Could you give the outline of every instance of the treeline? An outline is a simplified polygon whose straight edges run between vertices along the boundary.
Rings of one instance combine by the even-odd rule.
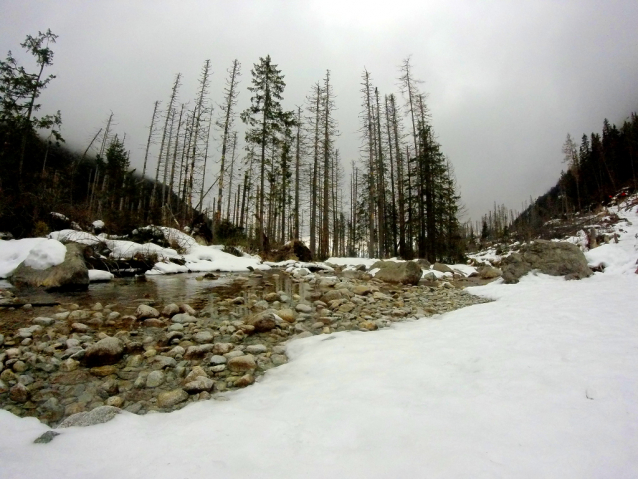
[[[305,241],[318,259],[333,255],[425,257],[432,261],[461,259],[464,246],[458,219],[460,206],[453,170],[432,130],[424,92],[420,91],[409,58],[401,64],[399,94],[380,94],[367,70],[362,75],[361,152],[359,159],[342,159],[338,147],[339,132],[334,113],[337,107],[330,70],[310,88],[304,103],[291,110],[284,109],[285,77],[269,56],[260,59],[250,70],[250,107],[237,112],[242,66],[237,59],[229,66],[221,101],[215,104],[210,97],[211,62],[205,61],[198,79],[197,93],[191,101],[181,99],[182,73],[175,75],[165,104],[157,99],[152,108],[141,171],[132,171],[124,135],[115,134],[115,116],[111,115],[82,155],[72,155],[56,145],[61,118],[47,124],[34,122],[25,106],[34,102],[51,78],[41,83],[42,71],[51,64],[53,54],[48,46],[56,37],[49,32],[39,35],[39,49],[31,50],[41,68],[39,74],[27,74],[9,57],[2,63],[3,113],[0,129],[5,141],[2,151],[3,183],[2,198],[8,209],[0,212],[0,228],[22,236],[30,234],[28,222],[18,229],[15,222],[25,209],[18,207],[24,192],[49,192],[28,206],[31,228],[44,211],[58,211],[74,218],[103,219],[111,229],[151,223],[183,228],[203,219],[209,224],[215,242],[236,242],[266,252],[296,238]],[[29,86],[22,91],[10,76],[25,78]],[[20,154],[21,138],[28,136],[26,154]],[[4,100],[13,94],[18,99],[7,107]],[[37,136],[48,128],[51,133],[46,141]],[[30,165],[27,173],[21,173],[23,159]],[[345,175],[344,164],[352,168],[350,178]],[[238,131],[237,118],[243,123],[243,135]],[[42,163],[42,175],[33,174]]]
[[[593,211],[605,204],[623,188],[628,188],[632,191],[638,191],[638,115],[634,113],[619,127],[604,119],[602,133],[583,134],[578,145],[568,133],[562,148],[563,160],[566,166],[557,183],[545,194],[523,206],[522,213],[516,214],[502,206],[482,217],[480,238],[475,229],[466,225],[464,232],[471,242],[475,239],[498,241],[512,237],[522,240],[540,236],[551,236],[554,229],[545,227],[548,221],[555,218],[569,219]]]

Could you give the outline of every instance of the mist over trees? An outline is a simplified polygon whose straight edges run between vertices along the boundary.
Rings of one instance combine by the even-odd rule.
[[[339,149],[339,129],[334,116],[339,104],[330,70],[308,87],[308,96],[288,111],[285,107],[285,74],[268,54],[251,65],[249,81],[242,84],[243,67],[237,59],[227,66],[225,88],[219,93],[209,89],[214,66],[206,59],[199,74],[195,99],[187,100],[179,94],[186,77],[177,72],[167,90],[167,97],[149,105],[148,137],[145,144],[141,171],[132,170],[126,135],[118,133],[117,114],[111,112],[81,155],[59,147],[61,114],[35,118],[36,100],[53,77],[42,76],[54,57],[48,46],[58,38],[49,31],[21,45],[32,53],[40,70],[30,73],[17,64],[10,53],[1,65],[1,111],[0,115],[2,203],[0,229],[21,237],[42,232],[50,222],[50,212],[59,212],[83,224],[102,218],[112,232],[122,233],[148,223],[180,228],[205,223],[211,233],[210,241],[241,245],[266,254],[292,240],[304,240],[318,259],[338,255],[415,258],[452,261],[462,259],[464,242],[459,221],[461,206],[452,163],[446,158],[433,130],[424,93],[414,75],[410,58],[405,59],[397,72],[399,92],[380,92],[368,70],[362,70],[360,124],[344,125],[350,130],[359,129],[362,138],[359,158],[342,158]],[[237,105],[239,95],[250,95],[250,106],[239,113]]]
[[[464,234],[472,244],[477,240],[498,241],[511,238],[526,240],[536,237],[551,237],[551,230],[544,228],[547,221],[556,218],[570,219],[585,216],[602,206],[625,188],[632,192],[638,190],[638,114],[632,113],[619,128],[605,119],[603,123],[602,133],[583,134],[579,143],[568,133],[562,147],[563,163],[565,167],[556,184],[546,193],[535,200],[531,198],[523,204],[520,213],[501,205],[484,215],[480,222],[463,225]]]

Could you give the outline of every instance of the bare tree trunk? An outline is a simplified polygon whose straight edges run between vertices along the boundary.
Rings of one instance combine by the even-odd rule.
[[[301,150],[300,145],[301,135],[300,137],[301,127],[301,107],[298,107],[297,122],[296,144],[295,165],[295,195],[294,218],[294,230],[293,235],[295,239],[299,240],[300,238],[299,216],[300,212],[300,171],[301,167],[300,162],[300,156]]]
[[[155,100],[153,113],[151,123],[149,129],[149,133],[145,150],[145,154],[144,158],[143,169],[141,179],[141,189],[138,206],[138,213],[142,211],[143,199],[144,199],[145,179],[146,170],[147,168],[148,156],[152,139],[157,112],[158,107],[160,102]]]
[[[177,73],[176,77],[173,85],[168,107],[166,111],[166,115],[165,120],[160,148],[157,164],[155,179],[151,195],[150,205],[151,209],[155,203],[155,198],[160,169],[162,162],[162,156],[164,152],[164,148],[168,127],[169,117],[170,117],[180,84],[181,73]]]
[[[228,219],[230,215],[230,209],[232,190],[233,186],[234,168],[235,156],[237,141],[237,132],[233,132],[232,143],[232,148],[230,170],[229,175],[229,196],[228,198],[227,213],[226,215]],[[221,201],[221,197],[219,197],[217,201]]]

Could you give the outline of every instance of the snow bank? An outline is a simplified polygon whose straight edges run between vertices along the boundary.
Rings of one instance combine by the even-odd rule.
[[[91,246],[96,245],[104,240],[92,234],[80,231],[77,231],[69,229],[64,230],[52,232],[47,237],[53,239],[60,241],[69,242],[74,242],[84,244]]]
[[[635,326],[637,276],[598,274],[589,279],[569,282],[544,275],[524,277],[518,285],[491,284],[472,291],[499,301],[454,311],[434,321],[423,320],[372,333],[349,332],[294,341],[287,346],[291,362],[268,372],[262,383],[229,395],[230,402],[204,401],[172,413],[137,416],[125,413],[106,424],[65,430],[47,446],[30,443],[47,428],[30,419],[20,419],[0,410],[0,456],[4,477],[118,477],[122,478],[225,477],[383,478],[392,477],[635,477],[638,473],[638,457],[634,452],[638,437],[638,332]]]
[[[326,263],[335,265],[340,266],[352,266],[365,265],[367,270],[376,262],[380,259],[370,258],[342,257],[330,257],[324,262]]]
[[[10,276],[20,263],[26,260],[25,264],[39,270],[46,269],[57,264],[61,264],[64,260],[66,249],[59,241],[43,238],[28,238],[17,240],[0,240],[0,278],[6,278]]]
[[[89,282],[105,282],[110,281],[114,279],[114,275],[108,271],[96,270],[88,270],[89,278]]]
[[[491,477],[629,478],[638,476],[638,330],[636,323],[638,276],[626,268],[630,257],[635,260],[637,227],[630,227],[618,242],[601,251],[610,263],[605,272],[577,282],[540,274],[523,276],[519,284],[507,285],[494,282],[470,291],[498,301],[460,309],[436,318],[406,323],[372,333],[344,332],[329,336],[320,335],[288,343],[289,363],[268,371],[261,383],[227,395],[229,402],[203,401],[172,413],[140,416],[124,413],[108,423],[91,427],[66,429],[47,446],[31,444],[47,427],[30,418],[19,419],[0,409],[0,461],[3,478],[89,477],[150,478],[196,477],[253,478],[291,477],[296,478]]]

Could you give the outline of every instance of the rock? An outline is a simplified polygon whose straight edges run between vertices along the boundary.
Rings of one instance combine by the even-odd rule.
[[[254,315],[247,320],[246,319],[246,324],[253,326],[255,328],[255,332],[266,332],[274,329],[277,325],[279,317],[275,315],[274,310],[267,310],[262,312],[261,312]]]
[[[110,396],[106,401],[106,405],[118,408],[122,407],[124,403],[124,400],[119,396]]]
[[[191,394],[195,394],[204,391],[211,391],[214,386],[214,381],[208,377],[204,377],[200,376],[194,380],[186,383],[183,389],[187,392]]]
[[[115,364],[123,357],[124,351],[123,343],[117,338],[113,337],[108,337],[98,341],[97,343],[90,345],[87,349],[83,359],[88,367],[108,365]]]
[[[65,245],[66,249],[65,257],[63,263],[51,267],[43,270],[36,270],[22,263],[16,269],[9,280],[17,287],[28,287],[43,288],[47,290],[64,290],[69,291],[84,290],[88,289],[89,281],[89,276],[87,267],[84,260],[84,253],[86,246],[76,243],[69,243]]]
[[[426,281],[436,281],[437,279],[437,277],[435,273],[431,272],[427,272],[423,274],[422,279]]]
[[[245,372],[253,370],[256,368],[256,363],[254,357],[251,355],[244,355],[232,358],[228,360],[227,366],[230,371],[235,372]]]
[[[328,303],[331,301],[340,299],[343,297],[343,293],[340,290],[336,289],[332,289],[334,290],[330,290],[323,295],[322,300],[324,303]]]
[[[217,343],[213,345],[213,349],[212,350],[213,354],[218,355],[226,354],[233,350],[234,348],[234,344],[230,343]]]
[[[180,312],[180,309],[178,305],[174,303],[173,303],[166,305],[162,311],[162,315],[164,316],[171,317]]]
[[[200,377],[204,377],[207,378],[208,376],[205,370],[200,366],[194,366],[190,372],[186,377],[184,380],[184,383],[190,382]]]
[[[219,355],[214,355],[209,359],[210,364],[214,366],[223,365],[227,363],[227,359],[223,356]]]
[[[501,264],[503,272],[502,276],[505,283],[516,283],[524,275],[533,270],[538,270],[542,273],[554,276],[562,276],[567,275],[572,279],[582,279],[593,274],[587,264],[587,260],[581,250],[575,244],[564,242],[555,242],[544,240],[537,240],[530,244],[522,246],[518,253],[513,253],[503,259]]]
[[[34,440],[34,444],[46,444],[52,441],[56,436],[60,435],[60,433],[50,430],[51,431],[47,431],[40,436],[36,439]]]
[[[348,302],[339,306],[338,311],[348,313],[355,309],[356,306],[352,303]]]
[[[71,358],[67,358],[69,359],[64,360],[60,366],[60,371],[67,372],[73,371],[77,369],[79,365],[79,362]]]
[[[174,358],[166,356],[159,355],[152,358],[152,363],[153,367],[161,369],[170,368],[174,367],[178,364]]]
[[[188,314],[184,313],[180,313],[173,316],[172,316],[171,320],[175,323],[195,323],[197,322],[197,318]]]
[[[71,325],[71,329],[76,332],[83,333],[89,332],[90,328],[85,324],[76,322]]]
[[[274,293],[269,293],[265,295],[264,296],[264,300],[270,302],[279,301],[279,296],[278,294],[273,292]]]
[[[156,370],[149,373],[146,379],[146,388],[152,388],[157,387],[163,383],[165,378],[161,370]]]
[[[195,316],[196,312],[190,305],[184,303],[179,305],[179,308],[181,312],[192,316]]]
[[[417,259],[415,260],[423,270],[427,270],[430,269],[431,265],[431,263],[426,259]]]
[[[25,385],[21,384],[22,383],[18,383],[12,387],[9,392],[9,397],[12,401],[20,403],[25,403],[29,398],[29,392]]]
[[[478,269],[478,274],[480,278],[485,279],[491,279],[499,277],[502,275],[501,269],[488,265],[486,265]]]
[[[184,355],[186,351],[183,347],[179,346],[176,346],[167,353],[165,353],[169,356],[173,357],[178,356],[182,356]]]
[[[378,261],[374,266],[381,269],[376,273],[375,278],[385,282],[392,283],[410,284],[417,285],[422,275],[422,271],[419,265],[413,261],[402,262],[386,261]]]
[[[274,365],[277,366],[284,364],[287,362],[287,357],[283,354],[274,354],[270,357]]]
[[[245,354],[243,351],[239,350],[234,350],[224,355],[224,357],[228,360],[232,358],[242,356]]]
[[[257,344],[253,345],[250,345],[246,347],[245,352],[248,354],[260,354],[265,353],[269,350],[268,349],[265,345],[261,344]]]
[[[286,308],[278,310],[276,314],[283,320],[289,323],[294,323],[296,317],[295,313],[292,309]]]
[[[302,262],[309,262],[313,261],[312,257],[312,253],[308,247],[300,240],[294,240],[287,243],[282,247],[277,250],[272,250],[270,253],[270,260],[277,262],[293,259]]]
[[[157,398],[157,405],[161,408],[169,408],[174,406],[188,399],[188,393],[182,389],[177,389],[169,391],[160,393]]]
[[[304,313],[308,313],[312,312],[312,307],[306,304],[300,303],[296,305],[295,309],[297,312]]]
[[[359,284],[361,285],[357,285],[352,288],[352,292],[356,295],[365,295],[370,294],[373,292],[373,288],[370,286],[366,284]]]
[[[197,346],[189,346],[184,355],[184,359],[196,359],[201,358],[213,350],[213,344],[205,344]]]
[[[115,366],[110,365],[106,365],[104,366],[94,367],[90,369],[90,373],[95,376],[100,377],[105,377],[116,374],[118,370]]]
[[[433,270],[438,271],[444,273],[453,273],[452,269],[446,265],[441,263],[435,263],[432,267]]]
[[[213,336],[212,332],[208,331],[199,331],[194,337],[195,342],[202,344],[205,343],[209,343],[213,341]]]
[[[0,334],[0,345],[1,347],[4,343],[4,341],[5,339],[3,334]]]
[[[42,326],[47,327],[53,325],[55,321],[53,318],[43,317],[37,317],[32,320],[32,323]]]
[[[161,315],[158,310],[150,306],[144,304],[140,304],[137,309],[135,315],[138,320],[142,320],[150,318],[157,318]]]
[[[21,373],[27,370],[27,365],[23,361],[17,360],[12,366],[13,371],[17,373]]]
[[[121,409],[111,406],[101,406],[87,412],[80,412],[67,417],[57,428],[78,427],[83,427],[105,423],[113,419],[117,415],[121,413]]]
[[[245,387],[254,383],[256,381],[255,380],[252,374],[248,373],[247,373],[235,381],[234,385],[237,387]]]

